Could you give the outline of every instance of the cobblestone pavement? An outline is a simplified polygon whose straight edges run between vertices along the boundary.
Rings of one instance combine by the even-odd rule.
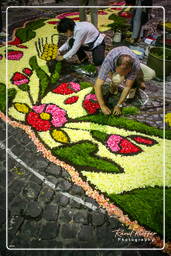
[[[151,248],[148,241],[141,241],[141,237],[135,237],[134,241],[122,241],[120,237],[115,232],[119,229],[125,232],[131,232],[114,217],[110,217],[106,214],[105,210],[100,208],[95,201],[87,197],[82,189],[72,183],[69,175],[64,169],[53,164],[44,158],[41,153],[37,152],[34,144],[22,130],[18,128],[8,127],[8,145],[9,149],[7,159],[8,181],[6,185],[6,157],[4,148],[5,144],[6,128],[4,121],[0,120],[0,196],[1,200],[0,209],[0,255],[46,255],[65,255],[80,256],[84,255],[111,256],[137,256],[152,256],[165,255],[162,251],[129,250],[129,248],[141,248],[146,247]],[[163,128],[163,82],[153,80],[147,84],[146,93],[149,98],[148,103],[141,107],[141,112],[137,115],[129,117],[144,122],[154,127]],[[166,96],[165,99],[166,112],[171,111],[171,77],[167,77],[165,85]],[[7,241],[5,235],[6,227],[6,212],[5,208],[6,198],[5,186],[7,188],[8,200],[8,238]],[[128,248],[127,250],[120,250],[114,251],[109,249],[96,251],[91,250],[91,248]],[[27,20],[32,16],[40,16],[39,12],[35,9],[35,13],[28,13]],[[11,16],[10,21],[10,28],[13,24],[16,26],[16,16]],[[53,251],[41,250],[40,248],[45,249],[64,248],[65,250]],[[24,14],[20,14],[18,21],[23,21],[25,19]],[[16,248],[33,248],[33,250],[16,250]],[[80,251],[66,250],[68,248],[80,248]],[[55,13],[51,11],[43,14],[49,16]],[[5,242],[9,249],[6,249]],[[81,250],[81,248],[85,248],[87,250]]]

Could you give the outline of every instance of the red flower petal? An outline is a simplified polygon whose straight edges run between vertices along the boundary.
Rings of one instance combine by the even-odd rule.
[[[55,24],[59,23],[59,21],[49,21],[48,24]]]
[[[157,142],[152,139],[140,136],[130,136],[132,139],[141,144],[148,145],[146,146],[151,146],[155,144],[157,144],[155,143]]]
[[[19,48],[23,48],[27,49],[29,47],[22,45],[17,45],[15,46]]]
[[[100,106],[97,102],[93,102],[90,100],[84,100],[83,105],[83,106],[89,114],[93,114],[97,112],[96,111],[100,108]]]
[[[131,142],[128,140],[123,138],[120,143],[120,145],[119,145],[121,149],[118,151],[118,153],[123,154],[133,154],[138,153],[143,151],[139,148],[139,147],[135,145]]]
[[[13,75],[12,80],[13,81],[19,81],[20,80],[27,79],[27,77],[21,73],[19,72],[17,72]]]
[[[67,83],[62,83],[62,84],[57,87],[57,88],[53,90],[53,92],[58,94],[67,95],[71,94],[75,92],[73,89],[69,88],[69,84]]]
[[[38,131],[48,131],[51,127],[51,123],[47,120],[42,120],[39,115],[39,114],[34,112],[30,112],[26,117],[26,119],[29,125],[30,125]]]
[[[28,68],[24,68],[23,71],[26,75],[31,76],[32,74],[32,70]]]
[[[23,56],[23,52],[21,51],[9,51],[8,54],[8,60],[20,60]]]
[[[16,37],[13,41],[7,43],[10,45],[17,45],[22,43],[22,42],[20,38]]]
[[[69,98],[64,101],[65,104],[72,104],[76,102],[77,102],[79,97],[77,96],[73,96]]]

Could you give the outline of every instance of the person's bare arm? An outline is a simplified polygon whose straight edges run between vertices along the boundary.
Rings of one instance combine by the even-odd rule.
[[[126,85],[122,92],[119,100],[116,106],[114,107],[113,114],[118,115],[122,114],[121,113],[121,109],[120,105],[124,102],[126,98],[129,93],[129,92],[132,87],[134,83],[134,80],[126,80]]]
[[[95,87],[95,92],[97,99],[102,111],[105,115],[107,115],[111,114],[111,110],[106,106],[104,101],[102,91],[102,87],[104,83],[104,80],[102,80],[98,78],[97,77],[95,84],[94,89]]]

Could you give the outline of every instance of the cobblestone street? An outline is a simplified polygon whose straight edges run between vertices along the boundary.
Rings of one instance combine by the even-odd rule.
[[[131,231],[114,216],[109,216],[105,210],[99,206],[95,200],[89,198],[83,189],[72,182],[70,176],[66,170],[44,158],[42,153],[37,151],[35,144],[22,129],[12,127],[0,119],[0,196],[1,200],[0,209],[0,256],[29,256],[36,255],[45,256],[45,255],[56,256],[165,256],[169,255],[158,249],[154,250],[150,250],[153,246],[150,242],[134,232],[129,238],[123,240],[118,231],[126,233],[128,238]],[[129,118],[136,120],[157,128],[163,129],[163,127],[170,129],[168,125],[164,123],[164,114],[171,111],[171,74],[166,79],[165,83],[156,79],[147,83],[145,93],[141,91],[141,96],[145,98],[146,103],[140,105],[140,112],[135,115],[130,115]],[[27,17],[25,11],[19,14],[19,10],[9,12],[9,29],[10,37],[14,28],[20,25],[25,21],[38,17],[53,17],[55,13],[63,13],[62,9],[55,10],[51,9],[45,11],[37,8],[27,10]],[[58,4],[51,0],[50,5],[58,6],[70,6],[72,4],[67,1],[58,1]],[[110,1],[99,1],[99,5],[108,5]],[[86,77],[87,81],[94,83],[95,78]],[[108,45],[109,50],[113,48],[112,44],[109,40]],[[8,230],[6,233],[6,217],[8,217]],[[74,5],[78,5],[80,1],[75,1]],[[8,147],[7,154],[5,150],[7,142]],[[143,42],[142,46],[145,50],[146,45]],[[67,80],[67,74],[63,79]],[[155,5],[160,2],[156,0]],[[77,81],[77,74],[74,79]],[[144,63],[147,61],[145,56]]]

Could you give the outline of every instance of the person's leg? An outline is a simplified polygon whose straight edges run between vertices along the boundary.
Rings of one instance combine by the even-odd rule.
[[[97,27],[98,25],[98,8],[91,8],[91,23],[95,26]],[[97,0],[89,0],[89,6],[96,6],[97,4]]]
[[[142,8],[136,8],[135,14],[133,20],[133,30],[132,34],[131,39],[134,40],[140,37],[139,36],[139,35],[141,27],[141,20],[142,12]],[[137,5],[140,6],[141,6],[141,1],[139,0]]]
[[[101,44],[94,49],[92,51],[93,63],[96,65],[94,66],[99,66],[103,63],[105,56],[105,43],[104,40]]]
[[[87,20],[86,15],[86,8],[80,8],[79,11],[80,13],[79,18],[80,16],[80,21],[86,21]],[[87,6],[89,1],[87,0],[80,0],[80,6]]]
[[[149,81],[155,78],[156,74],[155,71],[146,65],[142,63],[140,63],[140,66],[143,73],[144,79],[144,81]]]

